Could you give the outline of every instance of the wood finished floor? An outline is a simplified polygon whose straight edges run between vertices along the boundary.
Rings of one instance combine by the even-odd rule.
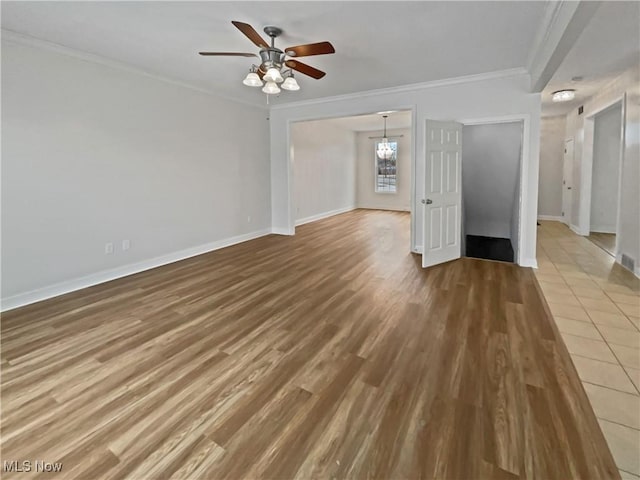
[[[64,462],[62,474],[46,474],[41,478],[116,478],[237,479],[260,478],[592,479],[620,478],[573,365],[538,290],[532,271],[512,265],[466,258],[426,270],[421,269],[419,257],[408,253],[409,216],[401,213],[359,210],[297,228],[296,237],[269,236],[3,314],[2,319],[2,460],[42,460]],[[34,474],[3,474],[2,478],[28,478]]]

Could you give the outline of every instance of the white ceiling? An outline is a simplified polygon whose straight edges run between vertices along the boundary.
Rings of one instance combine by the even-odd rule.
[[[2,28],[134,66],[151,73],[255,104],[265,104],[265,94],[240,84],[253,60],[245,57],[202,57],[196,54],[199,50],[257,52],[257,48],[231,24],[231,19],[248,23],[261,33],[264,25],[277,25],[285,30],[275,45],[282,47],[327,40],[332,42],[336,50],[334,55],[306,57],[302,61],[327,72],[326,78],[318,81],[302,75],[297,75],[302,91],[282,93],[273,103],[296,101],[482,73],[524,66],[538,27],[542,20],[545,2],[446,2],[401,1],[309,2],[162,2],[158,1],[126,2],[42,2],[2,1]]]
[[[381,112],[372,114],[344,117],[322,120],[345,129],[357,132],[378,131],[383,131],[384,122]],[[389,130],[410,128],[412,123],[412,116],[411,111],[395,111],[387,113],[387,129]]]
[[[542,93],[542,110],[544,116],[562,115],[583,104],[585,100],[594,94],[606,84],[625,70],[640,63],[640,2],[636,1],[619,2],[611,1],[602,4],[567,55],[547,86]],[[572,102],[554,103],[550,100],[552,92],[567,88],[576,89],[576,97]],[[575,82],[571,78],[582,75],[583,81]]]

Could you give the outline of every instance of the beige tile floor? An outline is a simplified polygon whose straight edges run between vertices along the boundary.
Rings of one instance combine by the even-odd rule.
[[[538,228],[538,268],[536,274],[549,306],[589,398],[623,479],[640,479],[640,280],[614,262],[613,258],[589,240],[574,233],[562,223],[545,221]]]

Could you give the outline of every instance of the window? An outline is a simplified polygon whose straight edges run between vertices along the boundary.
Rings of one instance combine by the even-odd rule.
[[[376,142],[374,151],[375,163],[375,193],[396,193],[397,158],[397,142],[388,142],[393,152],[392,156],[389,160],[380,159],[376,153],[381,142]]]

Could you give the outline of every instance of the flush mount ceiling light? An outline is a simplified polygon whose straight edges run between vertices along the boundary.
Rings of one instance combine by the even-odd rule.
[[[392,158],[394,153],[388,140],[386,130],[386,120],[388,117],[388,115],[383,115],[384,123],[384,130],[383,137],[382,141],[378,145],[376,152],[377,156],[382,160],[388,160]]]
[[[575,97],[575,90],[571,89],[567,89],[563,90],[560,90],[552,93],[552,101],[555,102],[563,102],[573,100]]]
[[[293,75],[294,70],[316,79],[324,77],[325,73],[313,67],[287,57],[299,57],[317,55],[332,54],[336,51],[329,41],[302,45],[286,48],[284,51],[275,47],[275,39],[283,33],[280,28],[272,26],[265,27],[264,31],[271,39],[271,46],[257,33],[253,27],[245,23],[234,21],[231,23],[253,42],[256,46],[260,47],[259,55],[252,53],[228,52],[198,52],[204,56],[230,56],[259,57],[262,62],[258,65],[253,65],[243,81],[244,85],[252,87],[263,87],[262,91],[268,95],[279,94],[281,90],[296,91],[301,89]]]

